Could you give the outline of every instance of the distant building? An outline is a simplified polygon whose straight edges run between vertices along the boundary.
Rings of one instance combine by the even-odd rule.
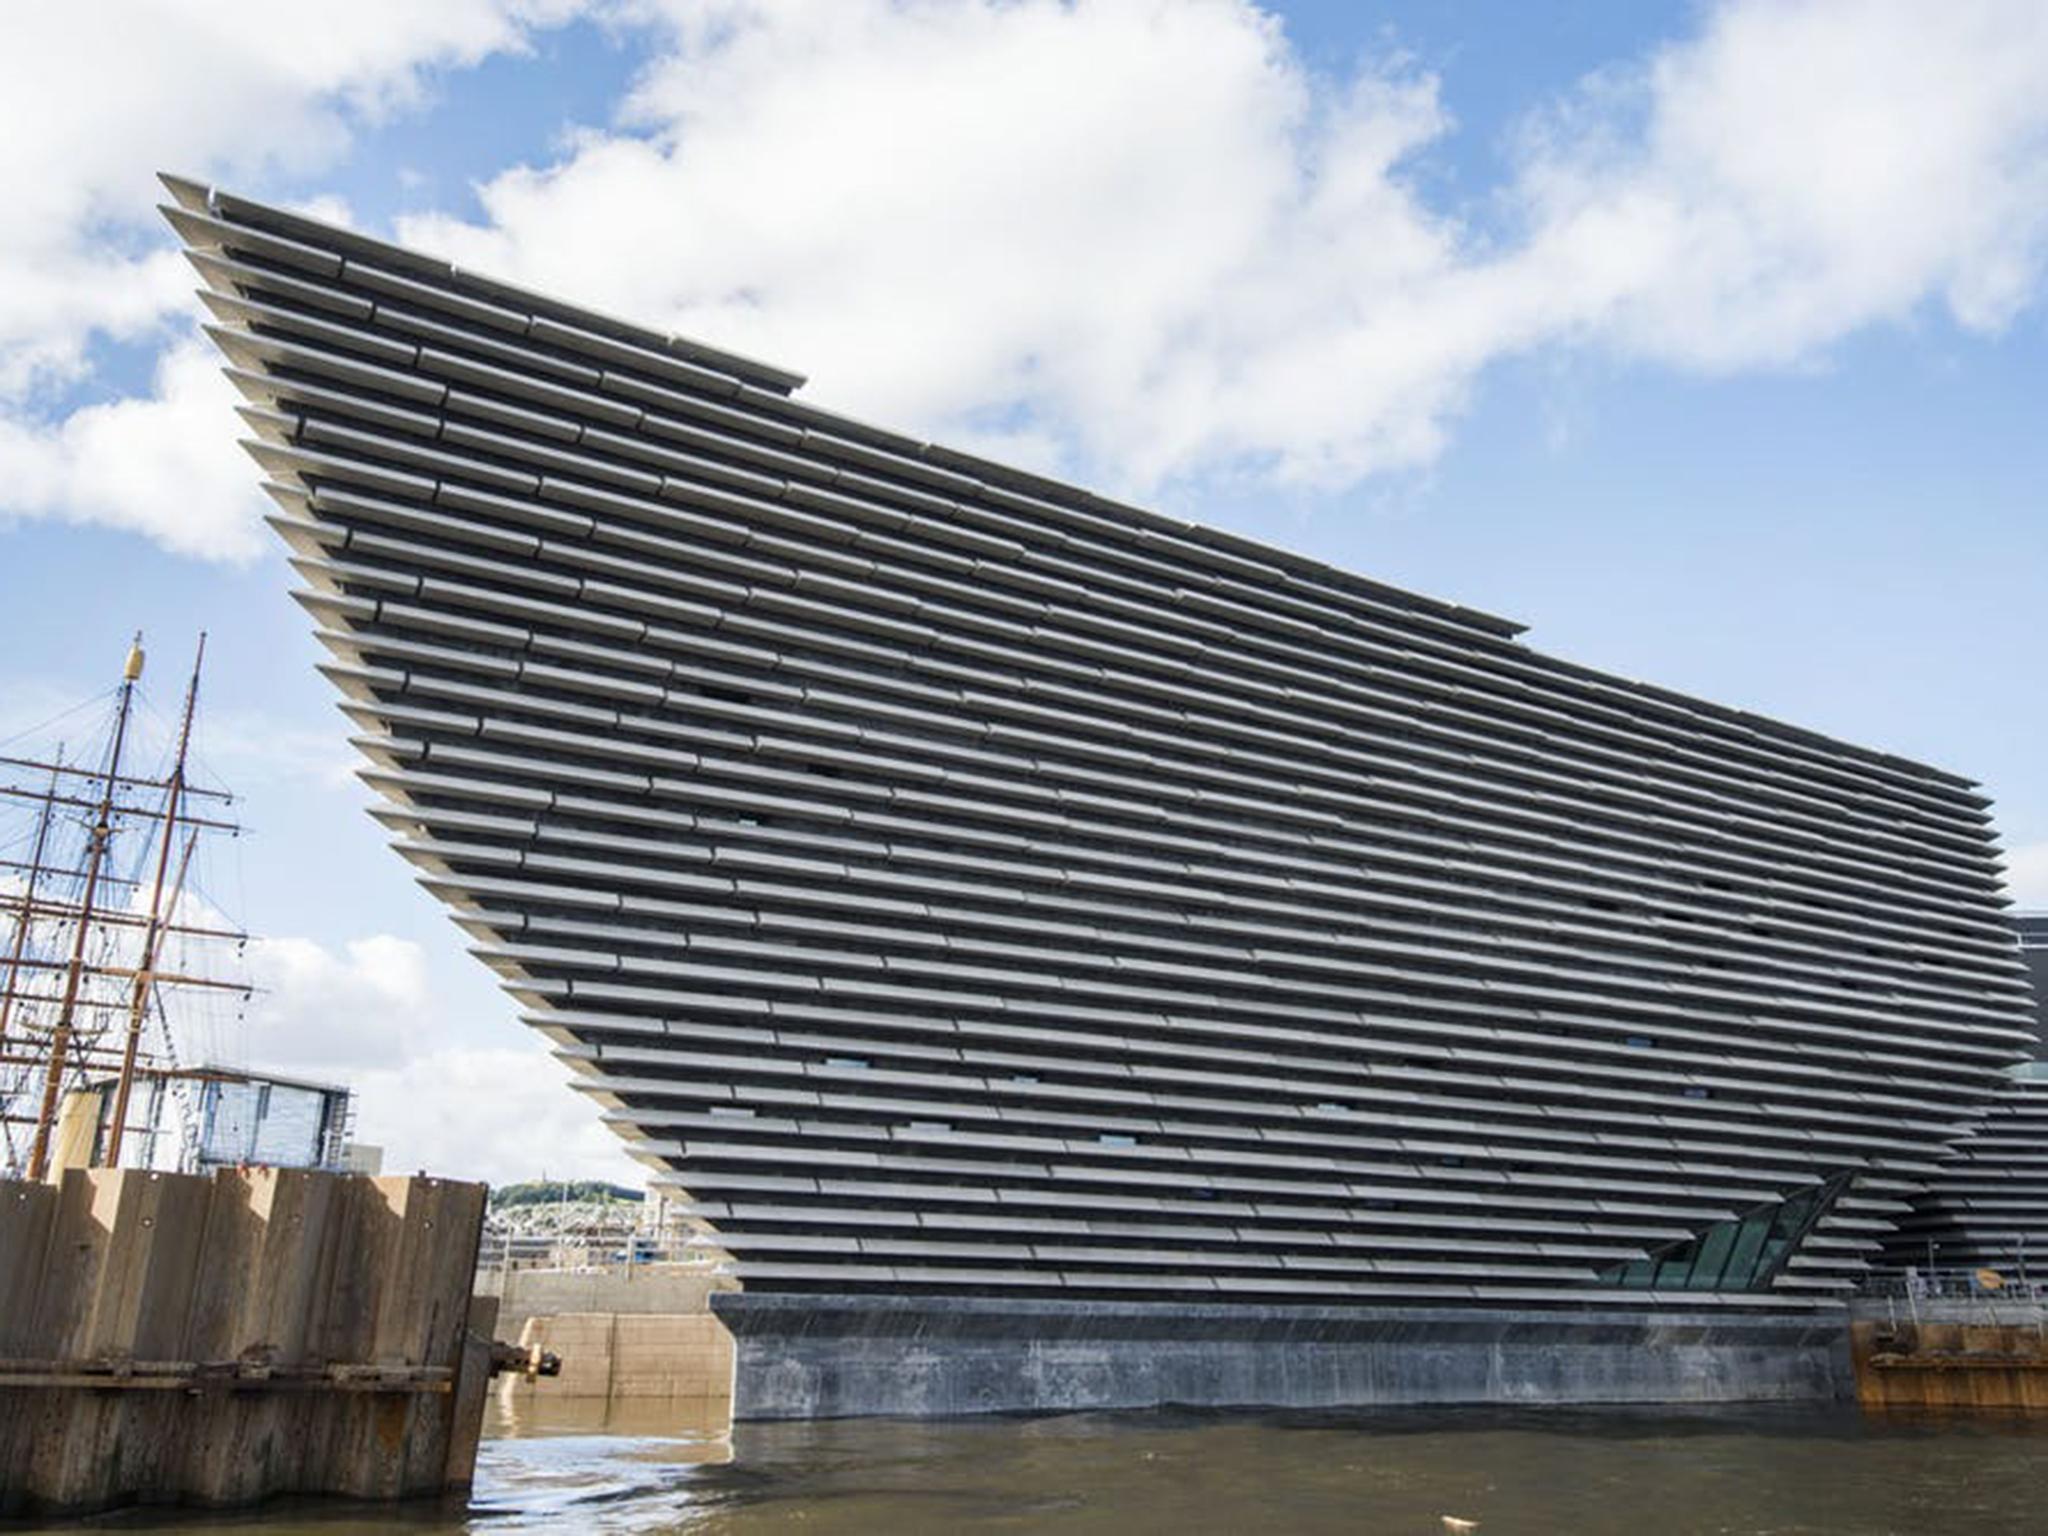
[[[252,1075],[206,1079],[200,1084],[197,1159],[201,1168],[250,1164],[284,1167],[342,1167],[350,1098],[347,1089],[300,1081]]]
[[[351,1113],[351,1091],[341,1087],[231,1069],[204,1067],[188,1072],[139,1072],[122,1163],[128,1166],[197,1172],[243,1165],[336,1169],[345,1168]],[[91,1166],[99,1161],[113,1106],[115,1083],[109,1079],[69,1095],[59,1130],[59,1166]]]

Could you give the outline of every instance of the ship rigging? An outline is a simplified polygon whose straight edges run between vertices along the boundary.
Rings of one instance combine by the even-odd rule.
[[[42,1179],[63,1165],[186,1167],[193,1161],[199,1131],[190,1090],[195,1083],[224,1075],[217,1069],[190,1066],[180,1028],[189,1025],[194,999],[215,999],[240,1010],[252,991],[241,971],[248,938],[194,887],[210,841],[239,836],[231,791],[196,779],[194,737],[205,652],[202,634],[178,712],[153,768],[146,733],[145,654],[138,634],[90,741],[78,752],[60,746],[45,755],[9,742],[0,758],[0,1176]],[[180,1146],[160,1145],[175,1120]]]

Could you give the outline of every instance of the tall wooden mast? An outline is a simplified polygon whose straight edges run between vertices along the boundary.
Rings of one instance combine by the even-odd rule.
[[[8,1051],[8,1033],[17,999],[23,960],[35,919],[38,886],[43,875],[57,788],[63,771],[61,744],[50,769],[49,798],[41,807],[9,953],[4,990],[0,990],[0,1072],[13,1060]],[[4,1151],[6,1171],[17,1166],[13,1127],[4,1113],[5,1096],[0,1094],[0,1151]]]
[[[166,796],[147,920],[133,980],[127,1028],[103,1160],[107,1167],[119,1166],[144,1016],[154,979],[155,960],[165,918],[164,890],[183,792],[193,722],[205,652],[206,635],[202,631],[184,702],[174,760],[167,781]],[[178,875],[180,890],[192,848],[188,842]]]
[[[19,911],[10,949],[5,990],[0,992],[0,1053],[5,1050],[25,952],[35,915],[37,888],[43,872],[57,787],[62,770],[60,748],[58,764],[51,769],[50,796],[41,809]]]
[[[136,685],[142,673],[145,659],[138,632],[124,667],[112,747],[96,818],[91,833],[83,894],[47,1069],[28,1165],[29,1179],[41,1180],[47,1171],[50,1137],[59,1099],[66,1055],[69,1050],[80,983],[84,974],[86,945],[91,933],[93,909],[112,832],[114,802],[120,779],[120,766]]]
[[[179,1035],[201,1025],[206,995],[249,995],[246,981],[219,974],[207,958],[248,937],[207,911],[186,918],[181,901],[205,839],[242,830],[219,809],[234,803],[231,791],[196,781],[198,710],[208,640],[201,635],[180,710],[161,742],[164,767],[131,771],[128,763],[157,753],[138,642],[112,699],[102,695],[103,726],[87,752],[0,755],[0,974],[0,1176],[42,1175],[87,1156],[108,1166],[139,1159],[156,1167],[160,1115],[192,1116],[190,1098],[136,1097],[141,1085],[219,1077],[228,1068],[180,1064]],[[69,1118],[75,1107],[83,1135],[74,1142]],[[195,946],[171,959],[173,938]]]

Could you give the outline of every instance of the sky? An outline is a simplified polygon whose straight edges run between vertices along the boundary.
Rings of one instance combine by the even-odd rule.
[[[198,177],[809,374],[804,397],[1528,623],[1534,647],[1967,773],[1993,796],[2015,899],[2048,907],[2048,331],[2048,9],[2033,0],[1381,4],[1353,0],[371,0],[281,12],[256,0],[82,0],[0,12],[0,662],[0,742],[46,742],[45,721],[111,687],[132,630],[148,636],[153,718],[173,713],[196,633],[210,632],[200,730],[206,770],[238,791],[248,830],[207,896],[256,933],[246,1016],[209,1026],[208,1048],[358,1088],[361,1132],[401,1168],[477,1177],[634,1176],[633,1166],[382,838],[247,459],[185,269],[155,211],[158,169]]]

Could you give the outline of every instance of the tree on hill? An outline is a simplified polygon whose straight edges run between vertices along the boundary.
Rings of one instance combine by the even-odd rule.
[[[566,1203],[611,1204],[639,1204],[643,1197],[639,1191],[597,1180],[577,1181],[532,1181],[501,1186],[491,1192],[489,1206],[497,1211],[537,1205]]]

